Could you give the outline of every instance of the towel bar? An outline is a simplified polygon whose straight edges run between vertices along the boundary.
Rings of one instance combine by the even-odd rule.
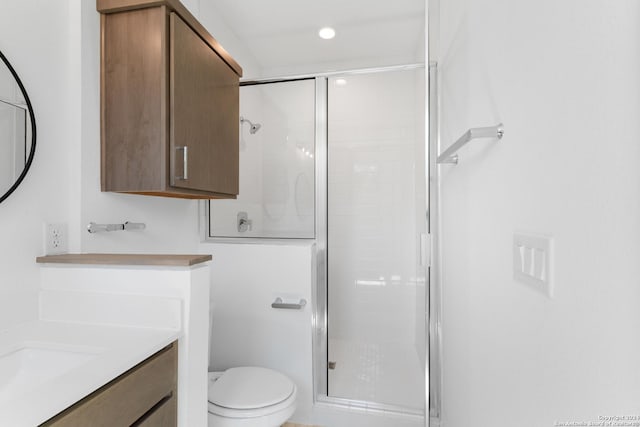
[[[87,225],[87,231],[90,233],[94,233],[112,231],[119,231],[142,230],[146,228],[146,225],[143,223],[133,223],[128,221],[123,224],[98,224],[91,222]]]
[[[446,163],[457,164],[458,162],[458,156],[456,152],[473,139],[482,138],[496,138],[501,139],[504,134],[504,128],[502,123],[495,126],[478,128],[471,128],[466,132],[454,143],[445,150],[437,159],[438,164]]]

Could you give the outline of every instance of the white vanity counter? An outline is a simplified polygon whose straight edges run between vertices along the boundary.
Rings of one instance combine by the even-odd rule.
[[[20,325],[0,333],[0,426],[31,427],[39,425],[112,380],[179,338],[182,333],[177,330],[98,325],[48,321],[37,321]]]

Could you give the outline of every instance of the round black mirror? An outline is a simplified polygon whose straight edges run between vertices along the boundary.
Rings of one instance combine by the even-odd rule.
[[[16,72],[2,52],[0,52],[0,181],[0,202],[4,201],[22,182],[32,163],[36,145],[36,124],[33,110],[30,100],[24,87]]]

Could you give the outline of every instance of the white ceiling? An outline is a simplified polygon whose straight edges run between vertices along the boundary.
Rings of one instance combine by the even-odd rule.
[[[424,30],[425,0],[233,0],[200,0],[215,2],[215,7],[240,39],[248,47],[266,75],[276,75],[349,69],[424,62]],[[336,38],[325,42],[316,35],[322,26],[333,26],[336,30]]]

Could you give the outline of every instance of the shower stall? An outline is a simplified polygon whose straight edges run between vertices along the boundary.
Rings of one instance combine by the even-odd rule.
[[[428,362],[427,339],[429,242],[428,238],[428,156],[425,132],[425,68],[421,65],[397,67],[241,83],[240,194],[237,200],[215,201],[209,208],[209,237],[216,240],[255,243],[269,239],[314,245],[315,251],[313,318],[314,392],[316,401],[357,408],[423,416],[425,405],[425,381]]]

